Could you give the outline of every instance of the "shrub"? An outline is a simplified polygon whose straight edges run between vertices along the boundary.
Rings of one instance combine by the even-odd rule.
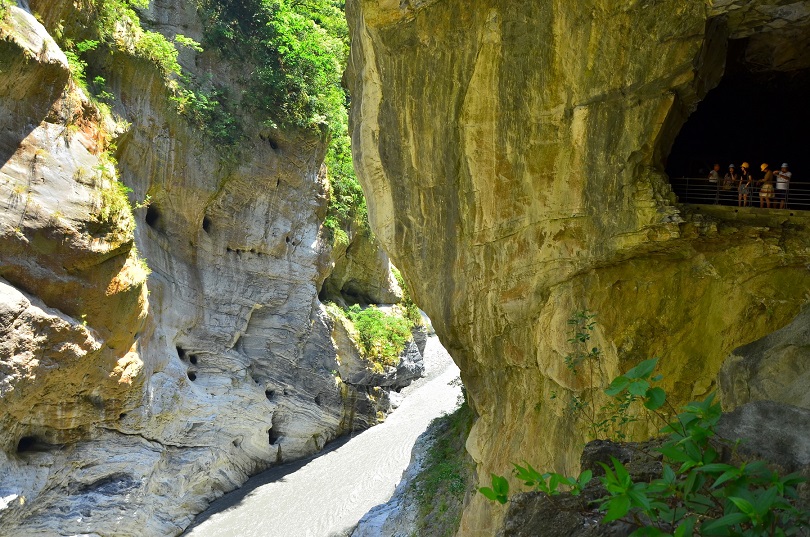
[[[428,430],[435,434],[433,443],[427,450],[422,467],[411,484],[418,508],[416,534],[440,537],[449,537],[455,535],[459,526],[464,498],[474,481],[474,462],[465,450],[465,442],[475,417],[465,401],[456,411],[433,420]]]
[[[216,47],[225,55],[234,58],[243,58],[247,53],[255,67],[248,80],[250,104],[263,115],[266,123],[273,127],[325,130],[338,135],[346,122],[345,97],[340,82],[348,51],[348,31],[342,11],[344,3],[334,0],[198,0],[198,5],[207,20],[206,44]]]
[[[324,223],[324,227],[331,231],[334,242],[349,241],[344,230],[356,225],[363,232],[370,233],[366,202],[362,189],[356,177],[353,166],[350,144],[350,139],[346,131],[338,135],[332,137],[325,161],[330,179],[329,205]]]
[[[388,315],[373,305],[361,310],[360,305],[353,305],[346,310],[347,317],[351,320],[358,332],[362,348],[368,358],[385,366],[395,366],[398,362],[399,356],[404,349],[406,344],[411,338],[410,324],[406,319],[393,315]]]
[[[810,524],[810,513],[797,507],[797,485],[805,480],[797,474],[781,477],[759,461],[736,464],[722,459],[721,452],[729,447],[732,454],[734,444],[718,437],[715,428],[721,416],[721,408],[711,393],[704,401],[690,403],[660,430],[667,435],[666,442],[658,450],[664,457],[661,477],[650,482],[636,482],[621,462],[612,457],[610,465],[601,463],[606,473],[600,480],[607,494],[599,500],[598,508],[604,513],[602,523],[620,520],[637,527],[633,536],[665,536],[684,537],[696,534],[708,536],[781,536],[801,534]],[[605,394],[624,401],[629,396],[663,419],[659,411],[666,403],[666,395],[662,389],[652,386],[657,358],[643,362],[612,381]],[[576,478],[550,472],[541,473],[526,462],[525,466],[514,465],[514,476],[526,485],[553,497],[565,490],[577,496],[591,481],[592,475],[589,469]],[[508,502],[509,484],[505,477],[491,474],[491,486],[478,489],[489,499],[503,503]],[[576,353],[570,362],[577,365],[588,362]],[[592,318],[587,315],[574,316],[584,322],[587,330]],[[581,338],[584,344],[589,338]]]
[[[8,10],[12,5],[12,4],[11,0],[0,0],[0,20],[4,19],[6,15]]]
[[[133,191],[116,178],[116,169],[117,163],[108,151],[99,155],[99,163],[96,168],[97,174],[94,182],[100,193],[98,208],[94,215],[96,221],[100,224],[103,231],[111,234],[111,240],[126,240],[134,229],[134,219],[132,215],[132,209],[127,196]]]

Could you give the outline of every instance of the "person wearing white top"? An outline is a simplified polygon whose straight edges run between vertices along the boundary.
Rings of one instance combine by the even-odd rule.
[[[778,171],[774,174],[776,178],[776,199],[779,203],[779,208],[783,210],[786,206],[786,199],[790,181],[792,177],[792,173],[788,169],[788,163],[783,163],[780,171]]]

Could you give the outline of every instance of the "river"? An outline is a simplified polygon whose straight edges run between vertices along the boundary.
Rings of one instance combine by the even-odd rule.
[[[370,508],[388,501],[410,460],[411,450],[417,438],[433,419],[457,408],[461,387],[453,380],[458,378],[459,371],[436,337],[428,338],[425,353],[426,376],[402,391],[404,399],[383,423],[356,435],[333,442],[315,457],[274,467],[252,478],[242,487],[220,498],[198,517],[184,535],[194,537],[329,537],[346,535]]]

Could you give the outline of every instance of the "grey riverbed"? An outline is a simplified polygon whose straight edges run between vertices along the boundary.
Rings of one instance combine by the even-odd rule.
[[[399,407],[389,415],[385,422],[359,434],[335,441],[315,457],[278,466],[252,478],[241,488],[220,498],[198,517],[184,535],[195,537],[326,537],[346,535],[369,509],[389,499],[409,462],[412,448],[416,440],[433,419],[456,409],[460,393],[457,368],[436,337],[428,338],[425,354],[426,376],[402,391],[403,399]]]

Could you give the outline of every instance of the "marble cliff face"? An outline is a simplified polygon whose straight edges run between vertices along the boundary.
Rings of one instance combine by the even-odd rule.
[[[427,0],[421,1],[349,0],[347,8],[353,47],[348,79],[353,98],[353,147],[356,168],[369,200],[372,226],[458,364],[478,419],[466,444],[482,477],[508,473],[511,461],[529,460],[535,467],[576,471],[584,435],[566,407],[569,393],[600,393],[564,367],[571,331],[566,322],[574,311],[587,309],[599,315],[593,343],[605,353],[595,383],[601,386],[642,359],[660,355],[664,385],[676,403],[711,392],[722,361],[732,349],[758,339],[791,321],[807,298],[810,230],[807,217],[695,210],[677,204],[662,168],[674,140],[692,109],[722,77],[729,39],[749,38],[749,56],[766,60],[772,70],[793,68],[806,54],[810,3],[769,1],[601,1]],[[477,494],[465,510],[460,535],[493,535],[501,513]],[[795,38],[780,42],[771,32],[780,27]]]
[[[326,211],[325,141],[317,136],[263,129],[244,117],[246,136],[236,152],[219,147],[177,114],[161,74],[151,63],[119,53],[111,57],[99,55],[93,68],[102,71],[115,97],[112,116],[101,113],[71,78],[67,58],[52,36],[78,18],[73,1],[31,1],[29,11],[13,6],[0,26],[0,461],[0,534],[172,535],[180,532],[208,502],[270,464],[314,453],[338,435],[373,424],[388,407],[385,390],[409,382],[392,375],[363,375],[367,365],[321,306],[317,293],[332,269],[331,248],[320,227]],[[352,281],[356,291],[396,301],[399,291],[389,274],[387,257],[360,239],[353,241],[354,263],[373,275],[361,281],[341,250],[341,282]],[[161,0],[142,14],[152,28],[171,37],[177,32],[202,41],[202,26],[190,2]],[[184,50],[179,59],[186,69],[228,79],[230,67],[213,56]],[[131,199],[151,202],[132,211],[120,199],[119,182],[132,189]],[[410,345],[406,377],[420,374],[419,355]],[[349,348],[338,350],[336,338]]]

